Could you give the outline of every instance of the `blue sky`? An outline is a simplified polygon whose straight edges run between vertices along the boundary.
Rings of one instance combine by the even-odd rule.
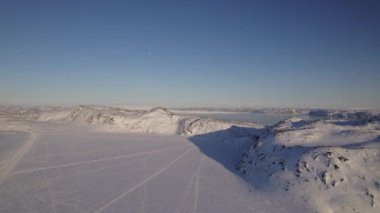
[[[0,103],[33,104],[121,104],[132,105],[258,107],[359,107],[380,108],[380,1],[248,1],[196,0],[150,1],[102,1],[0,0]]]

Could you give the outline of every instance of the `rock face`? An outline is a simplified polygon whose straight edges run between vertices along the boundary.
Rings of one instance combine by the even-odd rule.
[[[330,120],[326,121],[305,121],[297,119],[290,119],[279,123],[272,128],[266,130],[256,144],[252,145],[248,151],[243,155],[242,161],[238,164],[238,168],[241,172],[256,188],[266,190],[283,190],[305,200],[307,204],[321,212],[379,212],[380,206],[380,123],[376,121],[369,121],[364,118],[360,122],[351,120],[339,121]]]

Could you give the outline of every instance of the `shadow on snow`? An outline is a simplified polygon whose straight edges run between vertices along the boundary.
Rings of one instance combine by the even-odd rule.
[[[192,136],[188,138],[192,143],[198,147],[200,151],[208,157],[212,159],[234,174],[242,179],[246,178],[236,169],[237,165],[242,158],[242,155],[248,150],[250,146],[255,144],[258,140],[264,129],[249,128],[245,127],[232,126],[232,127],[227,129],[199,135]]]

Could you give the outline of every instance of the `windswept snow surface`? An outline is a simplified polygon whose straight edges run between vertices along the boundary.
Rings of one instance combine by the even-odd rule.
[[[378,120],[367,117],[346,118],[339,120],[306,121],[298,119],[285,120],[271,127],[245,122],[234,122],[187,115],[178,115],[164,108],[154,108],[150,110],[130,110],[123,108],[92,106],[72,107],[0,107],[0,212],[165,212],[354,212],[380,212],[380,158],[379,149],[380,125]]]

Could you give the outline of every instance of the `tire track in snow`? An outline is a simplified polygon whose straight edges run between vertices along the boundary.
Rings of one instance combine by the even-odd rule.
[[[199,164],[196,170],[194,175],[191,178],[185,189],[185,191],[178,203],[174,212],[177,213],[183,212],[185,211],[184,208],[187,203],[186,204],[188,194],[190,193],[190,187],[194,185],[194,194],[193,199],[194,197],[193,206],[193,212],[196,208],[194,204],[198,196],[198,192],[196,191],[198,187],[197,185],[198,181],[197,178],[198,178],[200,173],[200,169],[203,163],[205,157],[204,155],[201,159]]]
[[[198,205],[199,191],[199,179],[201,171],[202,166],[205,158],[205,156],[203,156],[197,169],[195,181],[194,199],[193,211],[191,212],[195,213],[197,209]]]
[[[98,213],[103,211],[109,207],[114,204],[127,195],[132,192],[139,187],[148,182],[167,169],[190,152],[196,148],[197,147],[194,147],[189,149],[183,153],[178,157],[169,163],[147,178],[140,182],[134,186],[130,188],[130,189],[111,200],[106,203],[106,204],[102,206],[98,209],[92,212],[97,213]]]
[[[26,141],[24,145],[23,145],[15,151],[15,152],[10,158],[3,160],[2,164],[0,168],[0,186],[10,175],[14,174],[10,172],[15,168],[15,167],[18,163],[31,148],[35,142],[38,137],[38,134],[34,132],[30,132],[30,135],[29,140]]]
[[[45,170],[52,169],[68,167],[73,166],[82,165],[92,163],[100,162],[110,160],[128,158],[133,157],[150,154],[162,152],[173,149],[187,147],[192,146],[194,145],[185,145],[183,146],[179,146],[170,148],[160,149],[152,151],[136,153],[133,154],[116,156],[111,157],[85,161],[77,162],[70,163],[52,166],[46,167],[42,167],[38,168],[30,169],[14,172],[11,174],[15,175],[28,173]]]
[[[190,187],[194,184],[194,181],[196,177],[196,175],[194,175],[190,180],[185,189],[185,191],[179,200],[179,201],[174,212],[177,213],[183,212],[183,210],[186,204],[186,199],[190,191]]]

